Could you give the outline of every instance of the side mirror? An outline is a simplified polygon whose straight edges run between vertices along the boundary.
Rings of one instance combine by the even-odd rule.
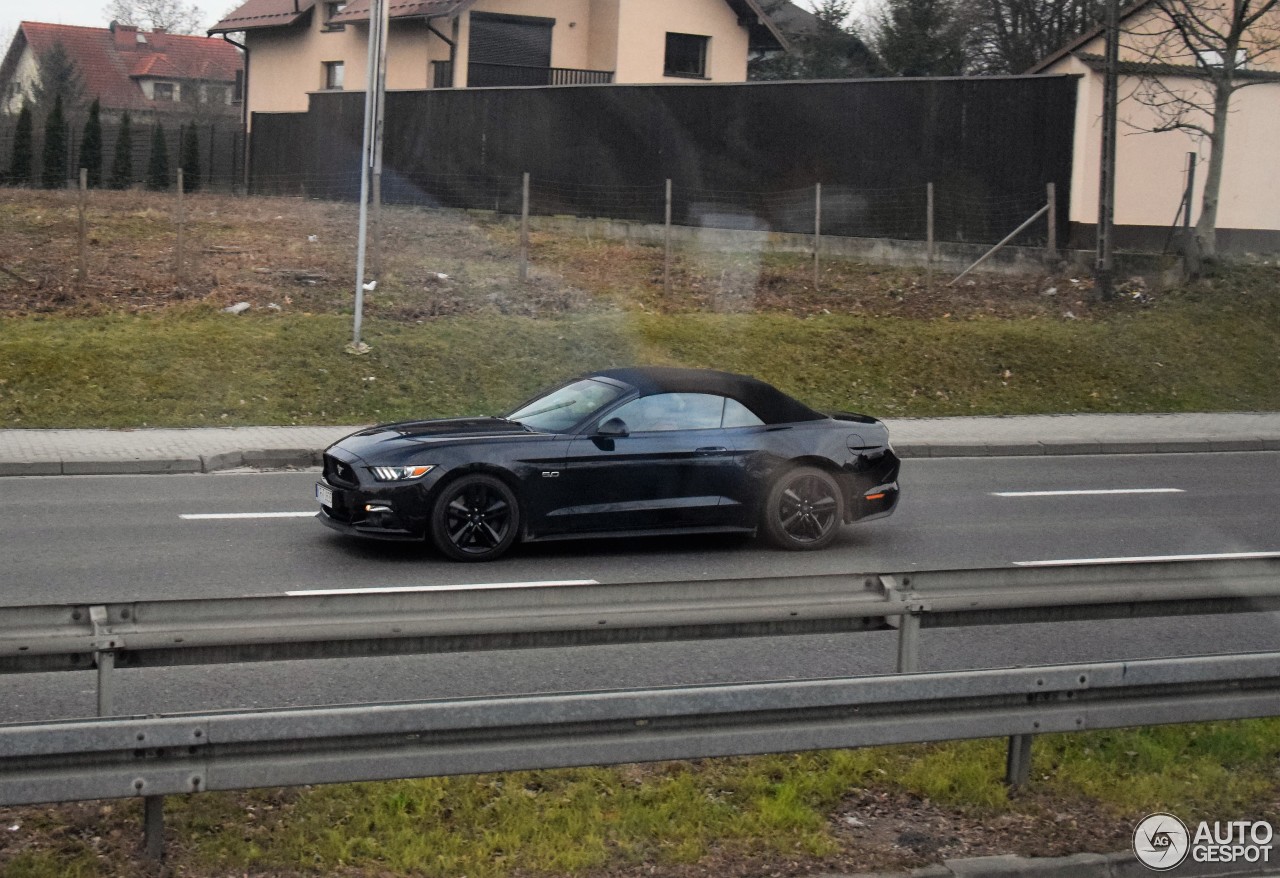
[[[605,421],[598,426],[596,433],[597,436],[607,438],[621,438],[629,435],[628,427],[622,419],[614,417]]]

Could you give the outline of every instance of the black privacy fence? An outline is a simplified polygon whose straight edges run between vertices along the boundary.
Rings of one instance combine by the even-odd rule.
[[[433,90],[387,94],[382,198],[387,203],[520,214],[529,174],[529,213],[663,223],[669,208],[674,225],[812,234],[819,214],[824,235],[922,240],[928,235],[928,188],[932,185],[934,236],[939,241],[995,243],[1046,204],[1046,184],[1055,184],[1060,225],[1068,218],[1076,85],[1069,77],[990,77],[684,86],[593,86]],[[250,192],[355,201],[359,198],[363,93],[313,94],[308,113],[254,114],[250,151]]]
[[[194,127],[198,179],[184,181],[188,189],[205,188],[222,192],[242,192],[244,182],[245,138],[243,127],[238,120],[225,119],[213,121],[196,118],[186,121],[167,119],[158,123],[139,117],[129,125],[128,161],[121,161],[122,176],[113,184],[118,188],[147,185],[157,189],[176,186],[176,176],[183,159],[183,141],[190,139],[186,132],[188,127]],[[15,186],[47,186],[44,164],[45,127],[42,119],[36,119],[32,127],[29,168],[23,180],[15,176],[17,120],[16,116],[0,116],[0,183]],[[78,186],[79,168],[84,166],[86,158],[83,146],[85,131],[84,120],[68,122],[63,129],[64,147],[61,170],[48,178],[73,188]],[[104,119],[102,123],[102,187],[111,187],[121,129],[119,121]],[[160,180],[152,180],[153,156],[159,149],[155,136],[158,127],[163,145],[164,163]]]

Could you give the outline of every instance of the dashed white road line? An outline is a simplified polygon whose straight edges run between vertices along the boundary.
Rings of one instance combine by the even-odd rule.
[[[1108,564],[1126,564],[1168,561],[1189,561],[1280,558],[1280,551],[1260,551],[1256,552],[1216,553],[1151,556],[1111,557],[1084,559],[1065,559],[1013,562],[1013,566],[1028,567],[1069,566]]]
[[[241,513],[216,513],[180,514],[180,518],[184,520],[230,520],[253,519],[292,518],[316,517],[317,512],[313,510],[304,512],[263,512]]]
[[[596,579],[586,580],[564,580],[463,584],[432,585],[397,587],[298,590],[284,592],[288,596],[316,596],[370,594],[383,594],[448,591],[488,590],[584,586],[600,584]]]
[[[1184,489],[1172,488],[1130,488],[1126,489],[1088,489],[1066,490],[1026,491],[1015,491],[991,492],[991,496],[1004,497],[1044,497],[1067,496],[1120,495],[1147,494],[1162,494],[1185,493]]]

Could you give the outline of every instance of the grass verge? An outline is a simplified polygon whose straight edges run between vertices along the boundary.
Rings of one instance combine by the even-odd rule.
[[[607,768],[591,768],[172,798],[167,803],[171,873],[198,877],[237,874],[503,878],[524,875],[779,875],[914,867],[943,858],[1013,852],[1032,856],[1122,849],[1135,822],[1152,810],[1168,810],[1187,820],[1278,819],[1275,760],[1280,750],[1280,719],[1038,737],[1030,790],[1011,795],[999,781],[1003,741],[980,741]],[[131,876],[148,874],[136,855],[140,807],[131,802],[3,812],[6,831],[0,844],[0,869],[7,878]]]
[[[111,427],[373,422],[400,418],[498,412],[546,385],[591,368],[640,362],[712,367],[756,374],[817,407],[859,410],[892,417],[967,414],[1269,410],[1280,408],[1280,310],[1275,293],[1254,303],[1237,296],[1170,298],[1158,308],[1085,321],[1049,321],[1030,318],[909,319],[831,314],[804,317],[777,313],[639,313],[622,311],[540,319],[506,315],[467,316],[421,322],[366,321],[364,334],[374,351],[363,358],[341,353],[350,333],[349,318],[339,315],[257,313],[234,317],[202,305],[157,314],[0,319],[0,424],[25,427]]]

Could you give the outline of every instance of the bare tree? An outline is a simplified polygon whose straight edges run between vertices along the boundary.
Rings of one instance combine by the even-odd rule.
[[[204,19],[204,12],[193,3],[188,3],[181,0],[112,0],[103,12],[109,20],[152,30],[159,29],[178,34],[193,34],[201,32]]]
[[[1098,0],[982,0],[966,5],[972,44],[972,64],[976,72],[992,74],[1020,74],[1099,22],[1102,3]]]
[[[1185,243],[1193,260],[1217,255],[1216,232],[1219,201],[1232,98],[1239,90],[1262,82],[1280,83],[1280,73],[1264,69],[1280,57],[1280,0],[1151,0],[1145,15],[1129,17],[1121,39],[1123,56],[1140,59],[1125,73],[1138,74],[1138,84],[1130,97],[1151,109],[1155,123],[1139,129],[1152,132],[1183,130],[1208,145],[1209,158],[1200,211],[1193,240]]]

